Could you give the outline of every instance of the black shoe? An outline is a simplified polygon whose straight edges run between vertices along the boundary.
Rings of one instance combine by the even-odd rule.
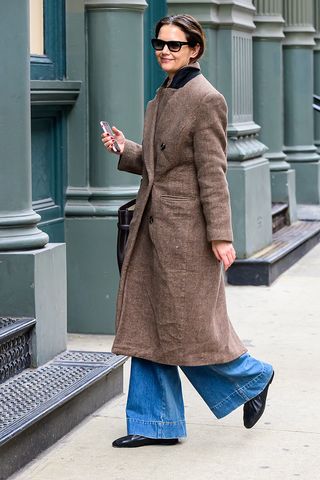
[[[149,445],[175,445],[180,441],[176,438],[170,439],[149,438],[139,435],[129,435],[116,439],[112,444],[113,447],[122,448],[128,448],[139,447]]]
[[[261,417],[264,412],[267,398],[268,389],[274,377],[274,371],[272,376],[265,388],[260,394],[255,397],[244,404],[243,415],[244,426],[248,429],[252,428],[257,422]]]

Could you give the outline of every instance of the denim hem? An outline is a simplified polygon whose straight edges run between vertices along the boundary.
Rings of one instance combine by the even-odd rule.
[[[265,363],[262,372],[249,382],[236,390],[230,395],[220,402],[212,407],[210,409],[218,419],[222,418],[226,416],[234,410],[258,395],[262,392],[272,377],[273,371],[272,367]],[[266,371],[266,367],[271,367],[271,371],[267,378],[265,378],[267,373]],[[256,389],[256,385],[259,381],[259,387],[260,388]]]
[[[141,435],[145,436],[149,438],[159,438],[166,439],[186,437],[186,425],[185,420],[180,420],[171,422],[161,421],[145,421],[137,419],[127,417],[127,435]]]

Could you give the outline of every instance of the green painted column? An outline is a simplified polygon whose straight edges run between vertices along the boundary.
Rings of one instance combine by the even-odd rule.
[[[0,31],[1,35],[0,50],[1,67],[0,72],[0,160],[1,164],[0,187],[0,250],[11,250],[40,248],[48,243],[48,235],[36,228],[41,218],[32,208],[31,167],[30,95],[29,27],[29,2],[25,0],[5,0],[0,3]]]
[[[320,160],[314,141],[314,116],[312,108],[314,87],[314,54],[313,54],[315,30],[313,26],[313,0],[284,0],[285,33],[284,50],[284,108],[285,116],[284,151],[287,155],[287,159],[296,172],[296,188],[297,202],[304,204],[320,204]]]
[[[30,85],[29,22],[29,0],[5,0],[0,3],[0,58],[1,62],[0,77],[0,160],[1,164],[0,185],[0,296],[1,316],[31,317],[36,319],[36,327],[32,333],[32,366],[38,366],[50,360],[66,348],[66,265],[65,244],[48,243],[48,235],[36,228],[41,217],[32,210],[31,165]]]
[[[271,189],[273,202],[288,203],[290,221],[294,222],[297,218],[295,187],[295,172],[286,161],[286,156],[283,151],[284,126],[283,121],[283,63],[282,48],[284,20],[282,14],[282,0],[254,0],[256,11],[254,19],[256,29],[253,34],[253,91],[254,117],[261,127],[260,140],[270,148],[264,155],[270,160]]]
[[[320,4],[318,0],[314,0],[314,24],[316,31],[315,38],[314,57],[314,94],[320,97]],[[320,153],[320,111],[314,111],[314,136],[315,140],[314,142],[317,148],[317,152]]]
[[[208,0],[200,3],[177,0],[168,1],[170,13],[189,13],[193,15],[204,25],[208,39],[208,50],[203,62],[203,71],[208,78],[224,95],[227,101],[229,109],[228,120],[228,180],[230,189],[235,247],[239,258],[245,258],[268,245],[272,241],[271,196],[269,161],[262,156],[268,148],[258,139],[260,128],[253,120],[253,83],[252,60],[252,33],[255,28],[253,21],[255,9],[250,0],[243,0],[239,2],[235,0]]]
[[[144,112],[143,25],[143,14],[147,5],[144,0],[109,1],[87,0],[80,5],[78,0],[68,0],[67,5],[67,57],[73,66],[68,68],[68,74],[83,78],[83,104],[73,112],[72,120],[74,135],[69,141],[75,151],[81,150],[78,167],[75,152],[72,161],[72,184],[68,188],[69,196],[66,223],[66,235],[68,262],[68,329],[73,332],[114,333],[115,307],[119,276],[116,257],[117,215],[119,206],[135,196],[140,182],[140,177],[117,171],[118,157],[106,151],[101,142],[100,135],[102,131],[99,122],[105,120],[121,129],[127,138],[141,142]],[[77,38],[80,42],[81,59],[76,50]],[[80,133],[75,132],[77,123],[81,126]],[[87,38],[84,37],[84,24],[87,30]],[[81,147],[74,145],[79,140]]]

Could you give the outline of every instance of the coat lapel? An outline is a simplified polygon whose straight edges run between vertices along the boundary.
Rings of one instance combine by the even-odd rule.
[[[188,79],[186,78],[184,68],[176,74],[177,76],[172,82],[173,88],[165,86],[169,79],[166,79],[158,90],[155,99],[149,102],[145,116],[143,140],[144,142],[144,159],[147,172],[148,172],[149,180],[153,181],[155,165],[154,145],[155,141],[155,127],[161,125],[161,120],[165,118],[166,112],[175,110],[178,105],[174,106],[174,99],[177,98],[179,104],[179,95],[175,95],[179,88],[180,79],[182,81],[181,86],[184,86]],[[200,67],[199,62],[186,67],[191,74],[190,79],[193,78],[194,69],[200,72]],[[159,102],[165,102],[161,109],[159,117],[158,115]]]
[[[159,93],[153,101],[149,102],[145,117],[145,123],[143,139],[144,139],[144,160],[147,172],[148,172],[149,181],[152,181],[154,177],[154,142],[155,130],[157,115],[159,104]]]

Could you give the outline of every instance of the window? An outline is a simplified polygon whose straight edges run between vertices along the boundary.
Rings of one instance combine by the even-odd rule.
[[[43,18],[43,0],[29,0],[30,6],[30,53],[33,55],[44,55],[44,40],[43,35],[44,37]]]
[[[30,23],[31,63],[31,80],[52,80],[56,79],[63,80],[65,73],[65,0],[30,0]]]

